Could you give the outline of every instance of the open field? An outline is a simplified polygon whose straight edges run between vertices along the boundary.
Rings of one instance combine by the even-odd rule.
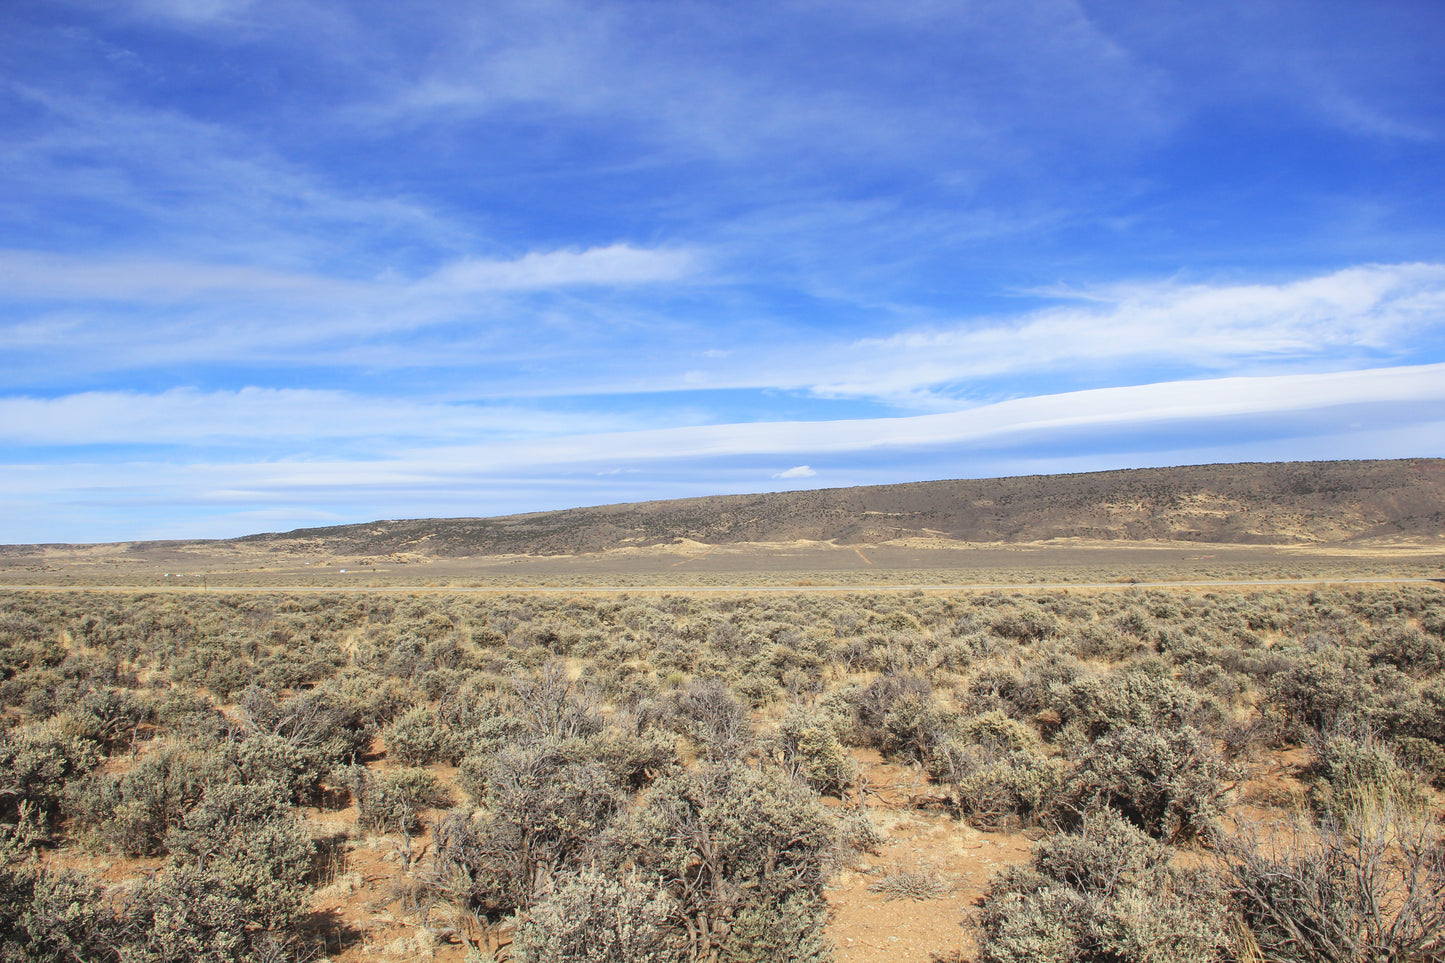
[[[1282,904],[1292,926],[1328,912],[1386,955],[1439,954],[1444,926],[1445,588],[1425,582],[1343,586],[977,589],[489,591],[417,590],[7,590],[0,593],[0,846],[7,897],[0,938],[21,956],[84,960],[549,960],[567,946],[595,960],[933,962],[965,960],[1232,960],[1260,948],[1263,959],[1302,960],[1261,902],[1267,879],[1299,879],[1300,898]],[[1336,903],[1316,906],[1306,897],[1327,882]],[[1374,861],[1368,881],[1348,874],[1361,858]]]
[[[203,582],[208,587],[372,588],[679,587],[950,585],[1243,581],[1291,579],[1412,578],[1445,576],[1445,547],[1434,541],[1338,546],[1246,546],[1227,544],[1130,543],[1081,541],[1016,544],[962,544],[939,541],[844,546],[827,543],[701,545],[692,543],[561,556],[447,557],[367,556],[257,550],[244,543],[180,545],[149,543],[117,546],[49,547],[22,555],[0,555],[0,584],[15,585],[165,587]]]
[[[1439,460],[1165,470],[705,499],[489,519],[387,522],[218,541],[0,547],[0,958],[111,963],[376,961],[692,963],[1184,963],[1445,958],[1445,557]]]

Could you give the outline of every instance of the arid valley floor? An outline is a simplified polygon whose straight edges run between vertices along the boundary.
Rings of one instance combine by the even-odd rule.
[[[597,959],[937,963],[948,961],[1313,959],[1287,928],[1330,914],[1370,951],[1440,959],[1445,921],[1445,543],[1424,524],[1396,536],[1260,543],[1066,537],[985,542],[934,534],[703,542],[685,535],[580,550],[459,556],[398,547],[382,522],[367,535],[88,546],[0,548],[0,817],[9,905],[0,927],[9,951],[60,960],[207,959],[382,961]],[[1331,887],[1331,906],[1311,905],[1308,885]],[[1299,885],[1274,913],[1279,878]],[[1371,860],[1368,881],[1344,869]]]

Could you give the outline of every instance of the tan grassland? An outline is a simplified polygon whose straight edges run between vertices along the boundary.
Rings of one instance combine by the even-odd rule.
[[[824,587],[1074,585],[1245,581],[1431,578],[1445,576],[1445,547],[1435,539],[1341,545],[1254,545],[1151,542],[1125,543],[1069,539],[1050,542],[977,544],[906,538],[862,546],[803,541],[705,546],[694,542],[564,555],[453,558],[397,554],[374,556],[254,548],[244,543],[140,544],[44,547],[32,554],[0,556],[0,584],[15,586],[75,586],[153,588],[359,589],[674,588]]]

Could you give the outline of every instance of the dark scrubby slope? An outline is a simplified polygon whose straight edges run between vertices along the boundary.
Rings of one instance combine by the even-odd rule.
[[[387,521],[252,536],[238,541],[257,547],[313,547],[338,553],[368,555],[405,551],[445,557],[511,554],[569,554],[667,543],[682,537],[708,543],[772,542],[805,539],[861,544],[917,535],[935,535],[974,542],[1022,542],[1061,538],[1188,541],[1245,544],[1300,544],[1438,538],[1445,529],[1445,459],[1230,464],[920,483],[634,503],[491,518]]]

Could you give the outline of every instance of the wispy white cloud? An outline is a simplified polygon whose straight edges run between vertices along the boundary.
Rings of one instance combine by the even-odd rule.
[[[584,463],[621,457],[636,460],[848,452],[981,443],[1099,429],[1130,430],[1144,425],[1226,418],[1261,418],[1340,407],[1366,405],[1421,406],[1445,402],[1445,363],[1336,373],[1183,381],[1036,396],[940,414],[815,422],[765,422],[671,428],[637,432],[564,437],[483,448],[465,446],[415,453],[416,461],[466,470],[500,471],[511,467]]]
[[[772,475],[771,477],[775,479],[786,479],[809,478],[817,476],[817,472],[808,465],[800,465]]]
[[[1124,5],[1096,7],[1094,21],[1137,57],[1169,64],[1175,102],[1187,109],[1245,112],[1262,109],[1372,138],[1431,141],[1442,133],[1432,91],[1439,86],[1439,68],[1427,54],[1438,43],[1439,26],[1403,9],[1401,19],[1381,18],[1374,9],[1342,6],[1321,17],[1319,8],[1305,0],[1263,4],[1240,1],[1187,5],[1188,16],[1180,16],[1180,7],[1168,3],[1145,9]]]
[[[534,397],[713,389],[776,389],[810,392],[822,398],[872,398],[915,409],[956,409],[977,394],[998,397],[1001,378],[1065,371],[1074,383],[1108,383],[1124,365],[1209,376],[1435,360],[1427,350],[1445,327],[1445,264],[1364,265],[1284,283],[1224,284],[1172,281],[1030,291],[1063,303],[1029,312],[900,329],[889,334],[842,342],[823,332],[762,324],[701,326],[649,309],[606,306],[607,291],[710,281],[703,255],[689,248],[643,248],[621,243],[587,249],[534,251],[513,259],[465,258],[414,280],[392,276],[363,281],[208,263],[96,260],[21,252],[0,252],[0,291],[32,299],[116,299],[122,303],[188,302],[187,313],[172,319],[147,315],[131,324],[99,323],[84,311],[62,310],[0,322],[0,342],[17,350],[65,349],[75,365],[136,365],[259,358],[384,368],[423,365],[442,370],[488,364],[491,390]],[[585,321],[604,340],[616,314],[634,329],[655,334],[646,351],[615,352],[604,366],[547,358],[554,347],[536,336],[540,320],[551,315],[573,332]],[[417,330],[478,316],[486,318],[484,337],[472,325],[424,343],[402,340]],[[494,367],[507,359],[536,359],[524,376]],[[105,349],[89,359],[72,348],[77,340]],[[563,292],[570,300],[550,305],[525,299]]]
[[[419,298],[454,297],[487,292],[533,291],[580,286],[623,286],[680,280],[697,271],[698,258],[695,251],[679,249],[648,249],[620,243],[594,248],[528,252],[514,259],[464,258],[450,262],[431,274],[411,282],[393,274],[369,280],[356,280],[252,266],[153,259],[91,257],[22,250],[0,250],[0,298],[148,302],[242,295],[254,300],[319,300],[374,304],[379,297],[397,308]]]
[[[251,0],[140,0],[136,4],[137,12],[165,19],[175,20],[185,24],[202,24],[228,20],[252,6]]]
[[[490,406],[362,396],[344,391],[305,389],[268,389],[253,387],[232,391],[203,391],[181,387],[158,393],[104,391],[77,393],[56,398],[0,397],[0,444],[54,447],[94,445],[163,446],[192,445],[265,445],[274,452],[308,450],[339,441],[365,439],[376,446],[526,437],[532,439],[579,430],[615,430],[636,425],[629,417],[599,413],[554,413],[508,404]]]
[[[43,80],[0,84],[0,93],[26,116],[40,119],[13,129],[0,154],[12,198],[11,215],[33,235],[45,237],[69,225],[54,222],[54,210],[81,207],[90,223],[108,227],[86,231],[102,251],[119,240],[125,249],[151,251],[159,261],[184,251],[189,258],[262,261],[272,266],[326,264],[341,254],[355,256],[390,237],[404,236],[421,249],[444,250],[464,240],[466,234],[449,218],[413,195],[365,190],[337,183],[328,172],[290,160],[274,141],[255,137],[240,126],[208,119],[167,106],[141,103],[97,89],[69,88]]]
[[[692,494],[760,490],[771,481],[798,481],[800,468],[775,474],[765,465],[804,452],[827,463],[826,477],[838,485],[949,477],[1189,463],[1207,460],[1445,455],[1445,364],[1355,372],[1166,383],[1034,397],[953,413],[897,418],[739,424],[501,439],[489,444],[451,443],[408,448],[391,441],[370,457],[340,457],[329,446],[313,455],[218,461],[199,453],[149,461],[71,460],[0,465],[0,541],[53,540],[76,530],[89,538],[136,538],[137,522],[127,530],[119,519],[149,516],[150,507],[166,507],[166,524],[145,523],[147,535],[244,534],[260,524],[245,513],[267,508],[280,527],[305,524],[319,511],[335,513],[334,520],[442,514],[489,514]],[[102,528],[95,515],[110,512]]]
[[[620,243],[586,250],[531,252],[512,260],[469,258],[451,263],[409,288],[413,293],[457,295],[480,292],[551,289],[580,285],[629,285],[680,280],[695,271],[697,258],[693,252],[674,249],[645,249]]]
[[[1338,410],[1376,408],[1396,420],[1445,418],[1445,363],[1336,373],[1173,382],[1036,396],[942,414],[813,422],[760,422],[503,438],[483,444],[391,445],[377,459],[294,458],[290,460],[193,466],[195,471],[231,478],[238,487],[398,484],[440,484],[476,476],[568,466],[569,470],[591,466],[808,453],[836,457],[877,451],[1019,444],[1083,432],[1128,435],[1147,428],[1235,419],[1261,422]],[[108,427],[136,440],[163,441],[167,436],[190,437],[181,421],[194,404],[200,426],[193,433],[221,442],[229,434],[250,439],[268,428],[245,423],[255,410],[232,402],[253,400],[274,418],[288,413],[300,422],[296,434],[314,432],[322,439],[370,430],[380,434],[403,434],[396,424],[423,415],[447,417],[447,411],[403,407],[393,414],[376,406],[334,428],[325,424],[330,417],[343,417],[342,398],[317,393],[259,393],[251,400],[170,392],[137,405],[135,416],[114,418]],[[80,396],[59,402],[23,402],[6,413],[40,419],[41,428],[10,432],[29,440],[47,429],[75,441],[93,441],[98,433],[78,423],[113,399]],[[494,414],[464,412],[442,427],[460,432],[494,425]],[[169,409],[163,417],[147,416],[146,404]],[[805,477],[806,465],[774,477]],[[206,420],[206,408],[225,407],[223,415]],[[158,433],[145,427],[152,423],[172,426]],[[306,405],[320,401],[319,411],[308,415]]]
[[[689,359],[687,383],[695,387],[768,387],[808,390],[824,396],[894,399],[906,404],[958,407],[977,384],[1012,375],[1066,370],[1071,377],[1088,379],[1094,371],[1112,378],[1119,365],[1155,365],[1207,375],[1324,364],[1340,368],[1363,359],[1387,362],[1404,358],[1433,340],[1423,335],[1445,329],[1445,264],[1418,263],[1395,265],[1365,265],[1307,279],[1274,284],[1137,283],[1034,292],[1069,302],[1011,317],[984,318],[908,330],[845,344],[813,343],[799,350],[748,352],[739,358]]]
[[[241,294],[260,299],[313,300],[360,297],[365,290],[361,284],[317,275],[274,270],[254,266],[128,258],[95,257],[20,250],[0,250],[0,297],[76,301],[158,302]]]
[[[1040,134],[1067,139],[1078,153],[1125,148],[1156,138],[1171,123],[1158,96],[1159,72],[1114,43],[1070,0],[1041,0],[928,10],[928,4],[777,4],[725,8],[705,5],[654,10],[553,0],[547,3],[496,2],[459,17],[443,15],[447,35],[419,69],[395,77],[386,97],[354,107],[356,123],[413,129],[470,118],[503,116],[521,106],[543,115],[604,126],[635,143],[644,158],[705,155],[731,162],[762,156],[787,157],[799,172],[844,164],[911,168],[940,162],[969,175],[1012,170],[1039,163]],[[966,47],[974,76],[965,84],[938,83],[937,61]],[[793,179],[787,169],[774,169],[753,188],[775,188]]]

